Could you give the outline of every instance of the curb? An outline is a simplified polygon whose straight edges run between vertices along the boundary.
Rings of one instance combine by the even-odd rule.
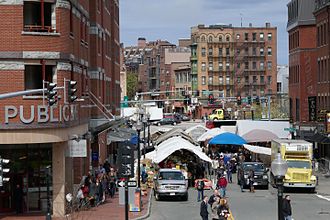
[[[150,190],[149,200],[147,209],[147,213],[144,215],[140,217],[138,217],[132,220],[140,220],[147,219],[150,215],[151,206],[151,202],[152,190]]]

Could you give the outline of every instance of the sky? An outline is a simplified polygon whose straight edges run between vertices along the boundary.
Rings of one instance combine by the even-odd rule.
[[[136,45],[138,37],[144,37],[149,41],[160,39],[167,40],[172,43],[177,44],[179,38],[190,38],[190,28],[199,24],[203,24],[207,25],[214,24],[231,24],[236,27],[240,27],[242,18],[243,26],[248,26],[250,22],[255,27],[260,26],[264,27],[266,22],[270,22],[272,27],[277,27],[277,31],[278,39],[277,38],[278,50],[277,58],[278,65],[284,65],[288,64],[288,35],[286,31],[287,13],[287,4],[290,0],[120,0],[120,40],[125,46]]]

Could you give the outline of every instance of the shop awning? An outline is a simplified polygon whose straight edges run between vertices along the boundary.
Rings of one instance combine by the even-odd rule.
[[[203,134],[209,130],[209,129],[202,125],[198,125],[191,127],[185,130],[185,134],[186,133],[191,136],[194,140],[196,140]]]
[[[271,131],[258,129],[254,129],[243,135],[242,138],[244,138],[248,143],[257,142],[269,142],[273,139],[278,139],[279,137]]]
[[[271,155],[271,148],[261,147],[262,146],[257,146],[245,144],[242,146],[248,150],[254,153],[258,154]]]
[[[175,128],[159,136],[155,142],[155,144],[156,146],[160,144],[166,140],[172,137],[177,137],[177,136],[181,137],[185,139],[193,144],[198,144],[190,136],[181,129],[177,128]]]
[[[224,145],[242,145],[247,143],[243,138],[238,135],[227,132],[220,134],[216,136],[209,141],[209,144]]]
[[[213,128],[209,130],[203,134],[199,137],[197,139],[198,142],[202,142],[212,138],[222,133],[224,133],[224,131],[223,131],[219,128]]]
[[[313,135],[309,137],[306,137],[307,140],[310,141],[319,143],[324,144],[330,144],[330,138],[328,136],[321,134],[317,132],[318,133],[316,133]]]
[[[135,136],[136,136],[136,131],[132,129],[128,128],[116,128],[109,132],[108,131],[107,138],[107,145],[108,145],[113,142],[121,142],[125,141],[133,139],[131,138]]]
[[[154,152],[150,152],[147,156],[151,158],[155,163],[159,163],[165,159],[176,151],[181,150],[185,150],[189,151],[193,153],[201,159],[203,160],[211,163],[212,161],[206,154],[202,152],[200,147],[193,144],[186,140],[181,137],[172,137],[159,145]]]

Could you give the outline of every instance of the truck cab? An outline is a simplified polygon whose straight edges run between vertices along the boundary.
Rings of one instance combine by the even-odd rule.
[[[224,120],[225,118],[225,111],[222,109],[217,109],[213,110],[213,112],[209,115],[209,119],[212,120]]]
[[[313,192],[315,189],[317,181],[316,176],[313,175],[312,162],[313,153],[313,149],[312,144],[306,141],[302,140],[287,140],[277,139],[272,141],[272,160],[274,159],[276,154],[280,152],[282,159],[286,161],[288,165],[288,169],[284,179],[284,187],[291,188],[304,188],[309,189]]]

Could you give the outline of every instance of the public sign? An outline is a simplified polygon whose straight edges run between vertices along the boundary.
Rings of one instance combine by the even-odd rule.
[[[298,129],[291,127],[289,128],[284,128],[284,131],[294,132]]]
[[[87,141],[84,139],[78,141],[76,140],[70,140],[68,143],[69,147],[67,155],[69,157],[87,157]]]
[[[317,119],[316,103],[316,96],[311,96],[313,97],[308,97],[308,101],[309,115],[309,121],[316,121]]]
[[[135,181],[128,181],[128,187],[136,187],[137,186],[137,182]],[[126,185],[125,181],[118,181],[117,184],[118,187],[125,187],[125,183]]]

